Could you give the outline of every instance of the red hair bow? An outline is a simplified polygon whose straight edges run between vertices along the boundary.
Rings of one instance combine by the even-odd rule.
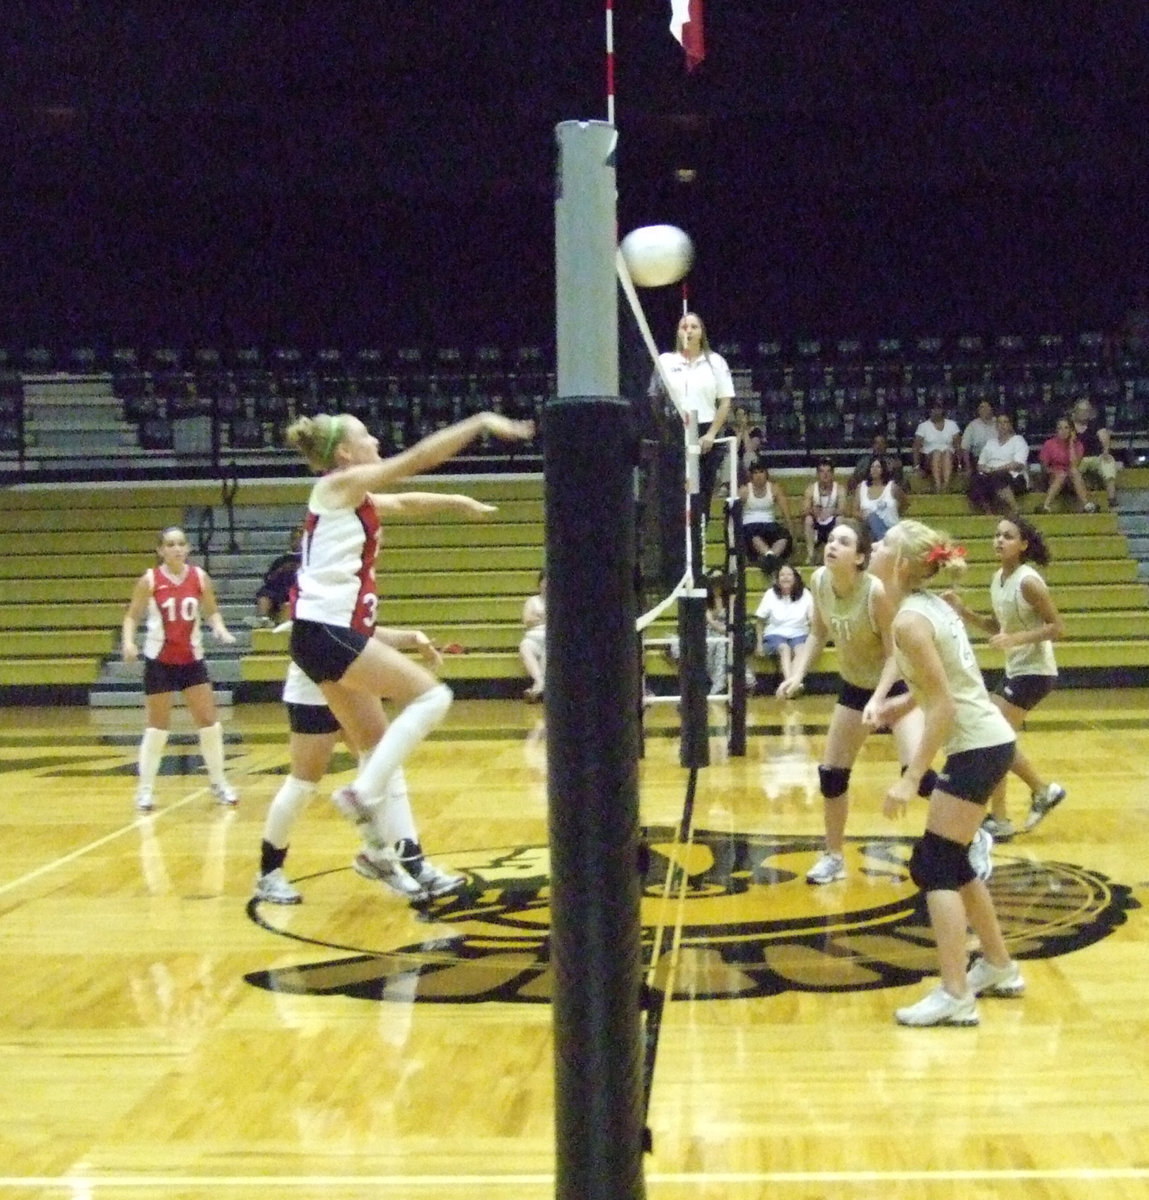
[[[925,559],[926,564],[934,564],[947,563],[955,558],[964,558],[966,554],[966,548],[960,545],[952,546],[936,545],[927,552]]]

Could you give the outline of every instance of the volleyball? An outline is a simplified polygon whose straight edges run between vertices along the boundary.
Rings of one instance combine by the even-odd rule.
[[[680,281],[689,272],[695,253],[690,238],[682,229],[671,225],[651,225],[634,229],[623,238],[620,249],[631,278],[636,286],[645,287],[665,286]]]

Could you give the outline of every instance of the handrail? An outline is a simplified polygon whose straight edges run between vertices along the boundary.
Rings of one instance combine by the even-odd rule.
[[[235,533],[235,514],[234,501],[239,489],[240,478],[237,464],[234,459],[230,463],[228,473],[222,481],[222,501],[226,510],[229,531],[228,552],[234,554],[238,552],[239,548]]]

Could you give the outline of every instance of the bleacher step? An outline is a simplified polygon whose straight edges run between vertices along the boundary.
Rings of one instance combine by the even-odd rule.
[[[95,708],[144,708],[145,698],[142,689],[94,689],[89,692],[89,706]],[[233,692],[229,689],[213,689],[213,696],[217,707],[231,707],[233,703]],[[176,707],[183,707],[182,695],[177,694],[175,701]]]

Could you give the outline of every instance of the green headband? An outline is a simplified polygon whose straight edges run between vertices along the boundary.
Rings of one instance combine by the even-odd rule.
[[[334,449],[341,436],[341,416],[334,416],[330,420],[328,433],[325,442],[322,461],[327,462],[331,461]]]

